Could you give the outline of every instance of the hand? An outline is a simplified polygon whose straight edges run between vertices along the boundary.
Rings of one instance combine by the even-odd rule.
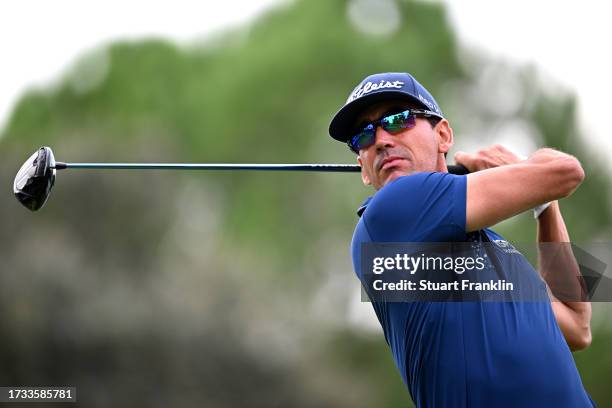
[[[470,172],[474,172],[490,168],[517,163],[523,160],[521,158],[501,145],[496,145],[480,150],[476,153],[472,154],[460,151],[455,154],[454,158],[456,163],[465,166]]]

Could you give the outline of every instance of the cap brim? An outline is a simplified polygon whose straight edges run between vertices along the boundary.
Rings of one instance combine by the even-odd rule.
[[[344,106],[335,114],[329,126],[329,133],[332,138],[345,143],[350,137],[350,133],[354,126],[359,115],[370,106],[378,102],[389,100],[404,100],[415,103],[424,108],[429,109],[420,100],[401,91],[385,90],[385,91],[373,93],[359,98]]]

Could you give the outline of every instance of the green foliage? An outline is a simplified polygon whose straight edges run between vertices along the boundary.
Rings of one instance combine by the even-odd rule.
[[[609,347],[612,342],[612,332],[608,326],[594,331],[592,345],[585,351],[578,352],[574,354],[576,363],[581,375],[583,383],[594,401],[600,406],[608,406],[610,401],[609,383],[610,375],[610,367],[612,367],[612,355],[609,351]]]

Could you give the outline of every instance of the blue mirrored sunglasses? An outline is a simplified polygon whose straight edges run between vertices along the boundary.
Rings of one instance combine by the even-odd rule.
[[[361,149],[366,149],[375,143],[377,126],[381,126],[386,131],[392,134],[396,134],[405,129],[410,129],[414,127],[416,123],[416,115],[421,115],[427,117],[432,116],[442,118],[442,116],[435,112],[427,110],[413,109],[407,109],[405,111],[383,117],[368,124],[358,133],[350,138],[347,142],[350,149],[358,155]]]

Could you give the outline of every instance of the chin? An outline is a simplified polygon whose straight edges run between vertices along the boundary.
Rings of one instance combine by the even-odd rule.
[[[403,169],[398,169],[393,171],[392,171],[383,182],[381,187],[398,178],[401,177],[411,174],[413,172]]]

